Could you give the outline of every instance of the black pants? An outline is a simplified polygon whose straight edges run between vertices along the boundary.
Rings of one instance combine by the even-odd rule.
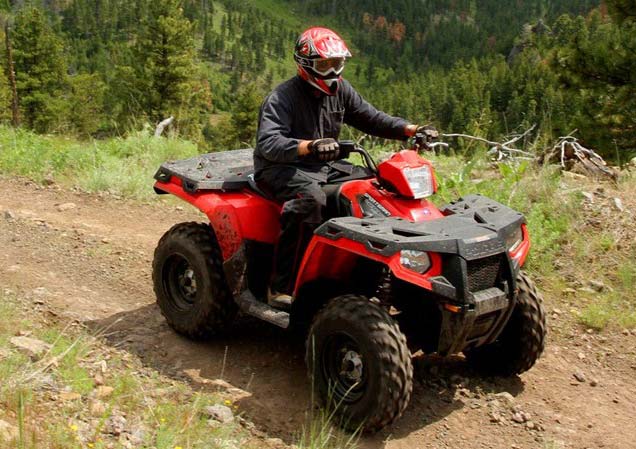
[[[344,174],[342,168],[336,169],[326,164],[320,167],[312,167],[307,169],[291,166],[270,167],[258,173],[256,179],[260,186],[278,201],[284,202],[280,220],[281,226],[281,231],[275,259],[275,273],[271,286],[272,290],[282,293],[292,294],[298,269],[314,231],[323,221],[323,216],[327,201],[325,193],[320,186]]]

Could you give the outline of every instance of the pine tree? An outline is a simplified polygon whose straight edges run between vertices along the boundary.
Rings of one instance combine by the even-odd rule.
[[[10,122],[12,118],[11,115],[11,108],[10,106],[12,97],[11,92],[6,74],[8,68],[3,65],[0,65],[0,122],[4,123],[6,122]],[[0,38],[4,41],[5,35],[0,31]]]
[[[144,87],[141,91],[144,96],[138,100],[143,107],[145,113],[152,121],[158,121],[176,113],[181,110],[190,97],[189,93],[192,87],[193,77],[195,70],[195,51],[193,35],[193,27],[189,20],[183,16],[182,1],[178,0],[159,0],[154,3],[150,17],[143,25],[136,49],[136,53],[139,69],[137,74],[140,85]]]
[[[231,117],[231,122],[236,132],[236,139],[242,144],[248,143],[253,145],[255,140],[258,115],[263,96],[254,83],[244,83],[237,93],[236,101],[234,107],[234,112]]]
[[[563,47],[557,47],[554,53],[553,66],[574,97],[582,97],[581,108],[577,113],[578,127],[583,130],[583,135],[601,150],[617,146],[625,150],[636,151],[636,57],[636,18],[627,14],[621,14],[621,9],[613,5],[635,4],[636,2],[617,1],[608,2],[615,19],[603,18],[598,11],[592,14],[587,20],[581,17],[573,20],[562,18],[559,22],[560,27],[555,29],[558,41],[566,43]],[[574,33],[563,35],[573,29]]]
[[[90,135],[99,129],[103,118],[102,116],[105,90],[105,86],[98,74],[80,74],[69,78],[70,90],[68,95],[69,111],[69,120],[75,133],[85,137]]]
[[[16,16],[12,34],[13,53],[16,75],[16,83],[24,125],[41,132],[46,132],[51,130],[64,119],[64,103],[61,95],[66,84],[66,65],[63,55],[63,47],[61,39],[54,34],[44,15],[39,9],[32,7],[22,8]]]

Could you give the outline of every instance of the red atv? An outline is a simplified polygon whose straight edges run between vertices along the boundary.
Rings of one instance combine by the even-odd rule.
[[[288,310],[273,308],[265,302],[279,230],[281,205],[270,199],[253,181],[252,150],[226,151],[163,164],[156,175],[155,192],[173,194],[199,208],[209,218],[210,224],[184,223],[176,225],[162,237],[155,252],[153,267],[154,289],[162,312],[173,329],[192,338],[208,337],[229,325],[239,310],[283,328],[302,326],[309,331],[306,341],[306,363],[319,398],[334,405],[344,428],[376,431],[389,424],[405,411],[412,391],[412,353],[419,350],[444,356],[463,352],[471,365],[492,375],[512,376],[532,368],[544,349],[546,326],[541,294],[521,270],[531,246],[523,215],[499,203],[479,195],[470,195],[440,209],[427,199],[438,190],[432,164],[418,155],[428,145],[417,135],[412,149],[401,151],[378,165],[364,149],[352,142],[340,142],[342,150],[359,153],[366,164],[323,186],[328,196],[327,221],[316,230],[297,271],[293,303]]]

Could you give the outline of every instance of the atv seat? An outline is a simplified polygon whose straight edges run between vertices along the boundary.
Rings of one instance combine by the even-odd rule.
[[[250,189],[267,199],[273,200],[273,196],[260,187],[259,186],[255,179],[254,171],[252,171],[246,175],[248,183]]]
[[[162,164],[154,178],[161,182],[170,182],[172,176],[180,179],[184,190],[190,193],[205,191],[237,191],[248,189],[269,200],[274,200],[274,195],[261,185],[257,183],[254,177],[253,158],[253,149],[248,149],[203,154],[189,159],[174,161],[170,161]],[[333,173],[329,175],[328,183],[322,186],[327,196],[328,210],[327,217],[340,216],[339,208],[340,188],[344,182],[371,178],[374,174],[364,167],[355,166],[345,161],[337,161],[333,166]],[[159,188],[156,188],[158,194],[166,193]]]

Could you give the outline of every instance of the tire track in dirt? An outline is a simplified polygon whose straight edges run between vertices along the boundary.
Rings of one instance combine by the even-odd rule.
[[[176,202],[166,201],[144,204],[50,188],[41,188],[25,180],[0,178],[5,186],[0,198],[0,287],[39,297],[62,320],[76,319],[96,329],[107,329],[109,342],[140,357],[148,365],[175,378],[187,380],[202,389],[219,390],[235,400],[241,410],[256,426],[255,433],[264,432],[292,444],[310,411],[310,393],[303,360],[303,343],[300,337],[244,317],[228,334],[209,342],[191,342],[171,332],[155,306],[150,277],[151,254],[160,236],[176,222],[204,219],[194,211],[176,209]],[[636,366],[635,335],[610,334],[599,338],[582,332],[568,322],[552,323],[547,353],[536,368],[516,379],[479,379],[467,370],[460,358],[447,361],[416,359],[417,377],[413,399],[404,417],[388,430],[361,440],[362,448],[582,448],[587,447],[632,448],[636,433],[632,418],[636,413]],[[531,430],[527,423],[494,422],[491,412],[506,409],[509,398],[501,392],[513,394],[513,405],[528,413],[539,430]],[[572,376],[579,366],[591,378],[599,378],[597,387],[575,381]],[[76,205],[65,210],[58,205],[70,203]]]

